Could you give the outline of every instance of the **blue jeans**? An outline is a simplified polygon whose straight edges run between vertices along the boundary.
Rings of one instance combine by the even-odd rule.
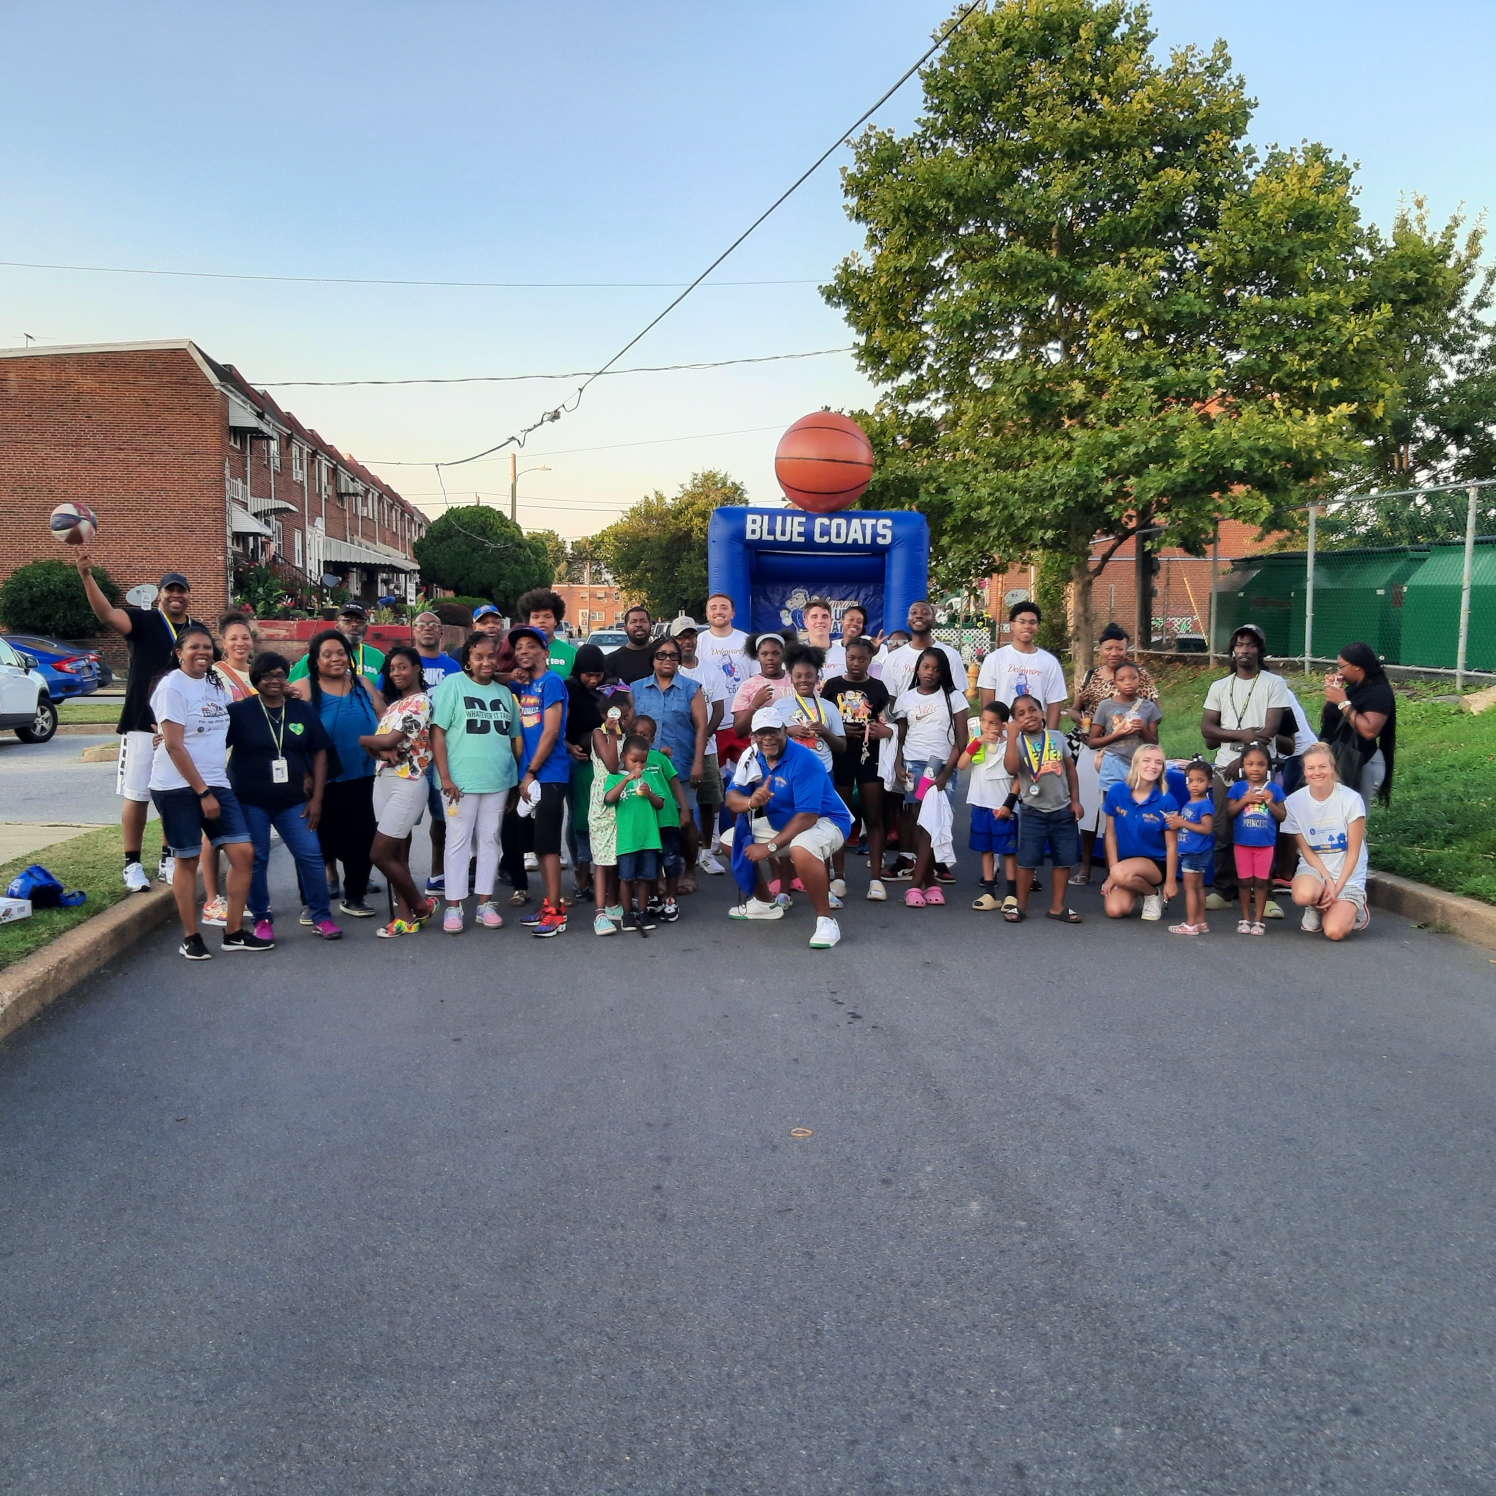
[[[254,862],[247,908],[255,921],[271,918],[268,879],[271,828],[278,833],[296,863],[303,896],[307,902],[314,924],[331,918],[322,850],[316,832],[309,829],[303,815],[304,805],[296,805],[275,811],[242,802],[242,808],[254,850]]]

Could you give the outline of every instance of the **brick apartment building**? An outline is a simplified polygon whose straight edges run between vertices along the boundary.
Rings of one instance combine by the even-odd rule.
[[[617,586],[604,582],[593,584],[557,583],[553,588],[566,602],[566,621],[581,638],[598,629],[620,626],[628,604],[624,594]]]
[[[240,569],[269,564],[293,599],[310,604],[320,577],[333,576],[366,601],[385,595],[414,599],[418,569],[411,548],[429,522],[396,492],[245,380],[232,365],[219,364],[189,340],[165,342],[0,350],[0,577],[26,562],[65,556],[47,527],[50,511],[63,501],[85,502],[99,513],[100,530],[91,552],[123,588],[157,580],[166,570],[182,570],[193,582],[193,611],[209,619],[229,604]]]

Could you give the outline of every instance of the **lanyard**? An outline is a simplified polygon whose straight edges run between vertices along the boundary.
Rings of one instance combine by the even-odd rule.
[[[177,644],[178,636],[178,631],[172,623],[164,611],[158,609],[158,613],[170,634],[173,645]]]
[[[283,743],[285,731],[286,707],[282,704],[279,716],[279,730],[278,734],[262,698],[258,698],[274,745],[276,758],[284,758]]]
[[[1246,699],[1241,707],[1237,707],[1234,691],[1236,677],[1233,673],[1228,689],[1228,694],[1231,704],[1236,715],[1236,728],[1240,729],[1243,725],[1243,719],[1250,706],[1257,684],[1261,677],[1261,672],[1254,676]]]
[[[1032,776],[1037,777],[1043,770],[1045,765],[1059,760],[1061,756],[1059,749],[1052,741],[1055,734],[1046,729],[1040,747],[1037,751],[1026,733],[1021,735],[1022,748]]]
[[[821,724],[825,723],[824,707],[819,698],[813,695],[809,703],[796,690],[793,694],[800,709],[810,720]]]

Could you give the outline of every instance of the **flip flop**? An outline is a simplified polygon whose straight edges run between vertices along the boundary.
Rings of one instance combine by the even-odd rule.
[[[1083,922],[1082,918],[1073,910],[1068,907],[1061,912],[1046,911],[1045,918],[1068,924],[1078,924]]]
[[[1003,914],[1005,922],[1014,923],[1024,922],[1028,917],[1025,911],[1015,908],[1009,909],[1004,909]]]

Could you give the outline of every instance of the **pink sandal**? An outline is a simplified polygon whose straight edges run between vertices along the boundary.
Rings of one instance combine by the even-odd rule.
[[[924,902],[928,905],[936,905],[943,906],[946,902],[943,892],[938,886],[931,886],[924,890]]]
[[[904,901],[907,907],[925,907],[928,899],[918,887],[912,887],[906,891]]]

